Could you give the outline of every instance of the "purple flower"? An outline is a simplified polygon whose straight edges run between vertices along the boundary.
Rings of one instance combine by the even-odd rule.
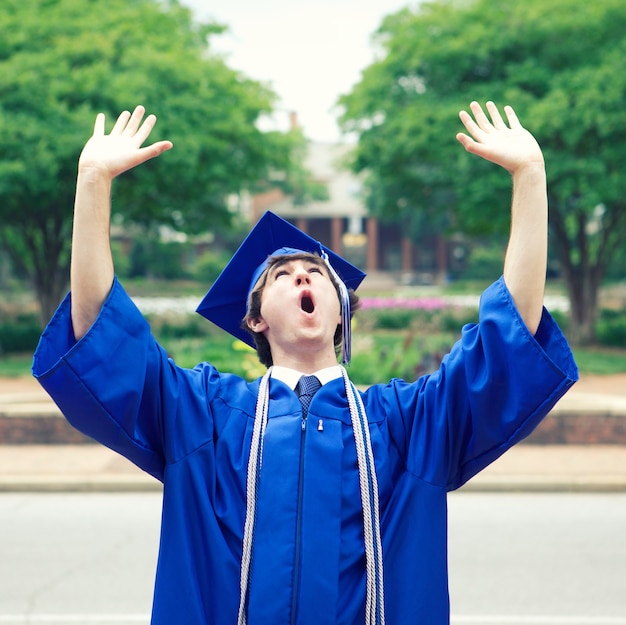
[[[360,300],[362,310],[373,309],[402,309],[425,310],[437,310],[449,307],[450,304],[440,298],[424,297],[411,298],[377,297],[365,297]]]

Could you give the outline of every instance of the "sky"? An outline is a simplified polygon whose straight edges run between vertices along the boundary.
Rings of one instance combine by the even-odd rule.
[[[228,65],[249,77],[268,84],[279,97],[274,127],[286,130],[290,111],[296,112],[298,122],[307,138],[318,142],[334,142],[342,140],[336,121],[337,111],[333,109],[340,95],[350,92],[353,85],[359,82],[362,70],[373,61],[375,52],[371,39],[385,16],[415,2],[405,0],[244,0],[181,0],[183,4],[191,8],[199,19],[216,21],[228,26],[228,33],[211,38],[211,48],[226,56]]]

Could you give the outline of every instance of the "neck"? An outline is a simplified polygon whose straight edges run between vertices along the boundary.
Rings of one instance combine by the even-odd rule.
[[[273,363],[276,365],[294,369],[308,375],[325,368],[337,365],[337,359],[333,349],[333,353],[321,354],[318,355],[301,353],[297,354],[272,354]]]

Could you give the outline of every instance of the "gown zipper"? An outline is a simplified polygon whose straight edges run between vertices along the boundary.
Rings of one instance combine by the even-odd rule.
[[[301,554],[302,548],[301,544],[302,526],[302,513],[303,499],[304,477],[304,447],[307,424],[307,417],[303,415],[301,423],[301,431],[298,486],[297,514],[296,519],[295,553],[294,566],[294,579],[291,612],[291,625],[295,625],[297,621],[297,615],[298,601],[301,582],[301,573],[300,569],[301,563]]]

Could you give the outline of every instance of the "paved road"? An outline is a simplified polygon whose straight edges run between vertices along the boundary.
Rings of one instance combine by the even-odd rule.
[[[458,493],[450,497],[450,560],[453,625],[626,625],[626,494],[512,494]],[[147,625],[158,542],[160,499],[158,493],[70,494],[5,493],[0,495],[0,625],[74,625]]]
[[[160,514],[160,497],[156,494],[62,494],[0,495],[0,623],[14,625],[25,623],[36,625],[47,623],[94,625],[148,623],[157,551]]]
[[[450,524],[450,582],[452,613],[458,617],[452,622],[467,625],[612,625],[626,625],[626,495],[572,494],[502,494],[458,493],[449,498]]]

